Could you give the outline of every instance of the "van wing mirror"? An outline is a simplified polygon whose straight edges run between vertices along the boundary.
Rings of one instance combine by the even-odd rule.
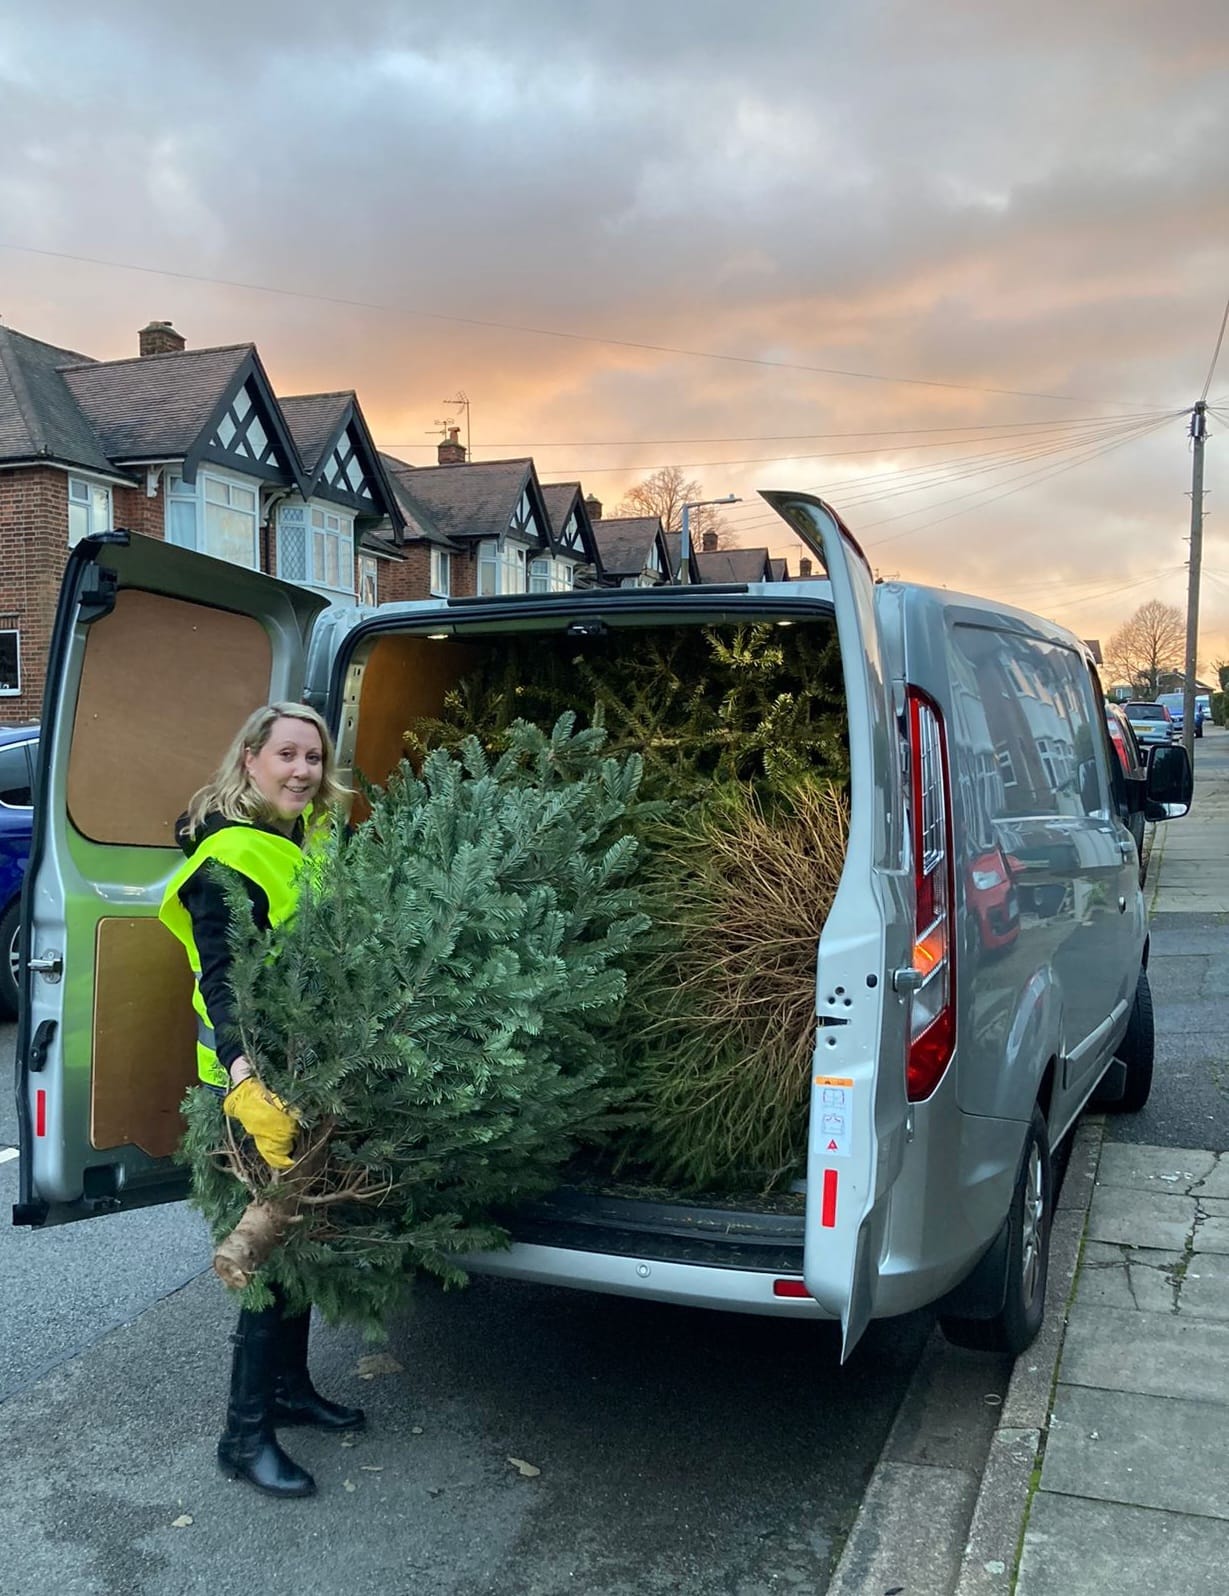
[[[1177,818],[1189,812],[1193,795],[1193,774],[1190,759],[1183,745],[1158,745],[1148,751],[1146,787],[1147,800],[1146,815],[1149,820]]]

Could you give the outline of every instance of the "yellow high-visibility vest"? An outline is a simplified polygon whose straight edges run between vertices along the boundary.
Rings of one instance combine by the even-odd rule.
[[[195,942],[191,917],[178,895],[181,888],[205,864],[213,859],[237,871],[260,887],[268,898],[270,926],[276,926],[293,914],[299,895],[299,875],[305,861],[304,851],[288,837],[264,831],[242,822],[228,825],[202,840],[193,854],[182,863],[167,882],[158,917],[185,948],[194,980],[193,1004],[197,1017],[197,1062],[199,1079],[205,1084],[228,1089],[231,1081],[217,1054],[215,1030],[200,988],[201,958]]]

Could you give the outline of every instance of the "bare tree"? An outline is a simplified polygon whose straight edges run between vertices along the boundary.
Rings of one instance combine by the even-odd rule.
[[[614,512],[616,516],[657,515],[668,534],[681,531],[682,505],[704,498],[703,484],[694,479],[686,479],[678,466],[667,466],[660,469],[629,490]],[[718,547],[725,528],[724,520],[713,506],[703,506],[689,515],[689,530],[693,548],[702,548],[704,533],[717,535]]]
[[[1185,642],[1185,625],[1182,612],[1174,606],[1153,598],[1141,606],[1109,639],[1104,650],[1105,662],[1117,679],[1130,685],[1132,690],[1151,700],[1161,691],[1163,678],[1183,668]]]

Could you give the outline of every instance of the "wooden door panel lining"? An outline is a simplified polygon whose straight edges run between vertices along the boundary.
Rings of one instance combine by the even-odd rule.
[[[67,808],[74,826],[90,839],[108,844],[174,846],[173,825],[193,792],[213,776],[228,745],[249,713],[267,701],[273,666],[272,643],[263,625],[255,618],[141,590],[122,589],[113,612],[89,626],[68,767]]]
[[[134,1145],[155,1158],[173,1154],[184,1129],[179,1109],[186,1090],[196,1082],[196,1021],[192,1003],[192,981],[182,946],[156,918],[109,917],[98,922],[96,942],[95,991],[107,995],[95,1008],[92,1031],[90,1113],[90,1143],[98,1150]]]
[[[420,718],[436,717],[442,712],[445,695],[480,660],[478,648],[453,642],[443,643],[418,636],[391,635],[376,639],[366,660],[359,699],[353,769],[378,785],[383,785],[404,754],[404,733]],[[360,799],[356,804],[354,818],[359,821],[367,812]]]

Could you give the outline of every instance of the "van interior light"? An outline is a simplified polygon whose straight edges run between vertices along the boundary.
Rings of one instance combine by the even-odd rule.
[[[449,640],[451,634],[443,632],[439,632],[431,634],[427,634],[427,640]]]

